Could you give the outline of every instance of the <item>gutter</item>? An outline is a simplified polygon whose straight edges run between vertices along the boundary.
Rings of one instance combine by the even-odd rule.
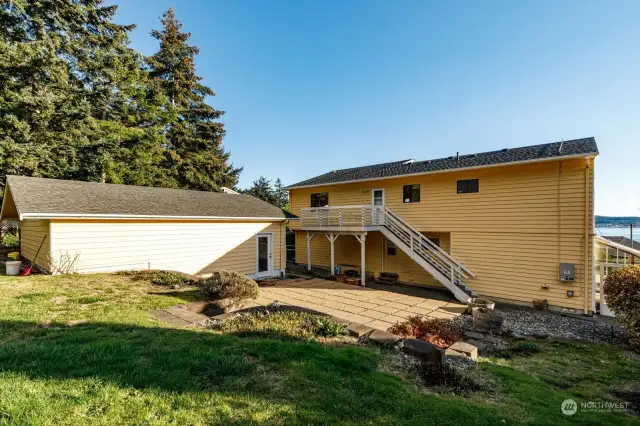
[[[30,219],[106,219],[123,220],[132,219],[179,220],[202,220],[227,221],[232,220],[241,221],[286,221],[287,219],[283,217],[237,217],[215,216],[174,216],[152,215],[133,215],[111,214],[103,214],[65,213],[19,213],[19,220]]]
[[[463,167],[451,169],[412,173],[373,178],[359,179],[330,183],[315,184],[295,186],[291,186],[284,188],[287,190],[319,187],[353,183],[359,182],[376,181],[382,180],[425,175],[454,172],[466,171],[497,167],[525,164],[538,163],[562,160],[584,158],[588,158],[599,155],[599,152],[595,152],[555,157],[544,159],[538,159],[495,164],[470,167]]]

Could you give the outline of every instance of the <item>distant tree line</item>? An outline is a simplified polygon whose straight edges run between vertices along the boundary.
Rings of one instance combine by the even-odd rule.
[[[637,227],[640,227],[640,217],[628,216],[621,216],[617,217],[609,216],[601,216],[595,215],[595,221],[597,226],[606,227],[627,227],[631,224]]]
[[[115,24],[116,6],[104,5],[102,0],[68,0],[64,1],[0,0],[0,186],[7,174],[214,191],[223,186],[235,188],[242,169],[233,165],[223,143],[225,128],[219,120],[224,113],[207,103],[214,93],[196,73],[195,61],[200,49],[189,44],[190,33],[184,32],[172,8],[163,15],[160,28],[150,33],[159,43],[158,51],[147,58],[130,47],[129,33],[135,26]]]

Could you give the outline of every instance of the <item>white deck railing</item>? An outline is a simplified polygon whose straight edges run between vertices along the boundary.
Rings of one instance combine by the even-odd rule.
[[[308,231],[343,232],[351,232],[383,230],[392,234],[408,248],[409,254],[412,258],[418,257],[428,263],[443,275],[453,282],[475,276],[475,274],[459,261],[441,248],[394,212],[384,206],[362,205],[349,205],[345,206],[318,207],[302,209],[301,222],[301,228]]]

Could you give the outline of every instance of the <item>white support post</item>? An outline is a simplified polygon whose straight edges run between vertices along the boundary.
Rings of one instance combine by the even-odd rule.
[[[337,239],[338,239],[339,235],[340,234],[335,234],[329,233],[331,234],[325,234],[330,243],[330,253],[331,271],[331,275],[335,275],[335,255],[334,244]]]
[[[366,234],[356,235],[358,234],[354,235],[361,245],[361,284],[364,288],[366,285]]]
[[[311,241],[315,234],[314,234],[307,232],[307,255],[308,265],[308,269],[310,272],[312,268],[311,265]]]

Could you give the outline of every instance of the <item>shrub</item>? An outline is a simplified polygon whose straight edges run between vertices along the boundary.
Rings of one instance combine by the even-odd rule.
[[[276,313],[266,312],[255,312],[245,315],[240,315],[230,319],[216,323],[211,327],[217,330],[227,333],[232,333],[242,335],[254,335],[259,334],[282,338],[303,338],[308,339],[316,336],[331,337],[339,335],[343,332],[344,326],[334,322],[327,318],[317,316],[312,314],[292,311],[281,311]]]
[[[453,366],[447,363],[442,364],[425,362],[420,364],[418,371],[422,379],[427,386],[435,387],[438,391],[452,393],[465,396],[475,391],[480,390],[484,387],[469,375],[457,369]]]
[[[194,284],[193,280],[181,273],[169,271],[125,271],[120,274],[131,277],[134,281],[149,281],[155,285],[166,286],[172,286],[176,285],[181,286]]]
[[[257,283],[253,280],[240,273],[233,271],[222,270],[214,273],[212,276],[199,280],[199,284],[203,292],[206,296],[218,299],[230,299],[235,303],[239,303],[251,299],[256,299],[259,294],[259,289]]]
[[[631,343],[636,346],[640,347],[640,266],[630,266],[609,272],[604,283],[604,291],[607,305],[615,312],[616,318],[628,328]]]
[[[397,323],[389,329],[390,332],[404,337],[412,337],[429,342],[439,347],[447,347],[464,337],[462,331],[455,327],[447,320],[429,318],[425,318],[418,316],[408,318],[406,322]]]
[[[20,241],[17,235],[10,233],[6,233],[3,237],[1,242],[4,247],[11,248],[16,248],[20,246]]]

